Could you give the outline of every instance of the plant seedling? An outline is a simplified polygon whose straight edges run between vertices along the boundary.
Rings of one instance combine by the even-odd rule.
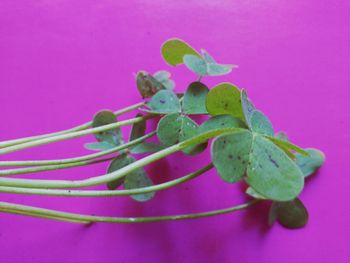
[[[5,212],[79,223],[104,222],[119,223],[151,222],[158,221],[192,219],[222,214],[248,208],[259,202],[271,201],[271,206],[268,221],[270,225],[276,221],[286,228],[293,229],[305,226],[308,219],[308,211],[299,198],[305,184],[305,180],[321,167],[325,160],[325,156],[321,151],[314,148],[302,148],[289,141],[287,134],[283,132],[276,133],[271,122],[263,112],[255,107],[247,92],[228,82],[220,83],[211,88],[203,83],[202,78],[208,76],[218,76],[230,73],[237,66],[219,63],[205,50],[198,51],[182,40],[175,38],[166,41],[161,48],[161,53],[166,63],[172,66],[184,65],[197,75],[197,81],[190,82],[184,94],[174,92],[175,83],[168,71],[161,70],[151,74],[145,71],[139,71],[136,75],[136,84],[143,101],[115,112],[108,110],[99,111],[91,121],[71,129],[54,133],[0,142],[0,155],[57,141],[93,134],[97,141],[84,145],[88,149],[96,152],[73,158],[49,160],[0,161],[0,166],[29,166],[27,167],[0,170],[0,192],[61,196],[120,196],[127,195],[136,201],[144,202],[154,198],[157,191],[166,189],[191,180],[214,168],[219,177],[226,183],[237,183],[244,182],[249,185],[245,192],[251,199],[247,203],[223,209],[200,213],[151,217],[112,217],[90,216],[4,202],[0,202],[0,211]],[[152,181],[146,172],[145,166],[178,151],[192,157],[205,151],[209,144],[211,159],[209,164],[187,175],[165,183],[153,185]],[[109,161],[106,174],[82,180],[53,180],[8,178],[12,175],[68,168]],[[146,122],[159,116],[156,131],[147,132]],[[119,116],[133,110],[139,110],[134,119],[118,121]],[[120,128],[126,125],[132,125],[129,139],[125,142]],[[69,188],[84,188],[105,183],[107,190],[82,190]],[[203,115],[207,118],[202,124],[196,123],[193,115]],[[153,136],[157,136],[155,141],[146,141]],[[139,154],[147,155],[140,159]]]

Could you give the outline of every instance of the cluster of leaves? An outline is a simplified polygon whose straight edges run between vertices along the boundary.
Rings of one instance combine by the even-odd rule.
[[[290,228],[297,228],[303,226],[307,221],[307,210],[298,198],[304,186],[304,180],[323,164],[324,158],[323,153],[315,149],[303,149],[290,142],[285,133],[275,133],[271,122],[261,111],[257,109],[248,97],[246,92],[229,83],[221,83],[210,89],[199,80],[191,83],[184,94],[176,94],[173,90],[175,84],[170,78],[170,73],[161,70],[152,75],[140,70],[136,78],[138,88],[143,98],[149,98],[143,111],[162,116],[157,127],[157,136],[160,143],[143,143],[117,157],[108,168],[108,172],[112,172],[136,160],[129,153],[154,152],[210,131],[226,128],[232,128],[231,132],[225,133],[215,138],[211,145],[211,153],[212,161],[219,175],[225,182],[234,183],[245,181],[249,186],[246,193],[254,198],[272,200],[269,222],[277,220],[283,225]],[[231,72],[233,65],[219,64],[203,49],[200,54],[192,47],[180,39],[171,39],[164,43],[161,49],[162,56],[169,65],[175,66],[183,64],[200,77],[222,75]],[[112,182],[108,185],[109,189],[114,189],[124,183],[124,188],[134,188],[152,184],[143,170],[138,170],[127,176],[125,180]],[[120,129],[105,133],[96,135],[97,143],[87,145],[88,148],[101,150],[122,144]],[[110,111],[102,111],[96,115],[93,124],[98,126],[117,121]],[[196,144],[183,149],[184,154],[195,155],[206,149],[208,142]],[[141,136],[145,133],[145,123],[134,125],[131,140]],[[208,120],[199,125],[190,115],[204,114],[209,116]],[[144,201],[150,199],[153,193],[142,197],[134,196],[135,200]]]

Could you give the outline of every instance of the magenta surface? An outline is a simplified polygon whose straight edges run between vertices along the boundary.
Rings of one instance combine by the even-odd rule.
[[[304,262],[350,262],[350,213],[349,142],[350,56],[349,1],[308,0],[304,1],[168,1],[158,0],[132,1],[40,0],[34,1],[0,0],[0,140],[33,135],[65,129],[89,120],[97,110],[105,108],[117,109],[140,101],[133,74],[142,68],[150,72],[166,69],[172,72],[179,91],[184,91],[186,84],[195,79],[195,75],[183,67],[171,68],[162,61],[159,52],[160,44],[168,38],[176,36],[185,39],[196,48],[206,48],[218,61],[238,64],[239,68],[231,75],[219,78],[205,78],[204,82],[211,86],[222,81],[230,81],[242,88],[246,88],[258,107],[270,117],[276,130],[286,130],[293,142],[304,147],[312,146],[322,149],[327,155],[326,164],[307,184],[301,198],[309,210],[310,220],[303,230],[289,231],[278,225],[267,228],[267,205],[261,205],[249,210],[212,218],[190,221],[127,225],[97,223],[89,227],[66,223],[6,214],[0,214],[0,262],[72,262],[76,263],[105,262]],[[137,203],[125,197],[93,198],[69,198],[28,196],[1,194],[0,200],[83,213],[116,216],[145,216],[194,212],[227,207],[244,201],[244,186],[225,184],[214,171],[176,188],[157,193],[156,198],[145,204]],[[163,182],[199,168],[209,161],[209,152],[193,158],[177,154],[151,165],[148,170],[155,182]],[[93,140],[92,136],[86,137],[1,156],[0,160],[29,158],[36,159],[68,157],[88,153],[81,144]],[[88,167],[39,174],[33,178],[77,179],[104,174],[106,166],[102,164]]]

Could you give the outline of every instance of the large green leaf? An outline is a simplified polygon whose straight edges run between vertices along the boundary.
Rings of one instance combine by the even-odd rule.
[[[251,148],[252,142],[252,136],[251,132],[247,131],[236,132],[222,135],[215,139],[212,145],[212,161],[220,176],[224,181],[231,183],[240,181],[243,177],[245,175],[249,160],[249,156]]]
[[[307,210],[301,201],[297,198],[291,201],[283,202],[273,202],[269,214],[269,222],[270,226],[276,219],[282,225],[287,228],[293,229],[300,228],[306,225],[308,218],[308,214]]]
[[[214,116],[215,115],[230,114],[234,116],[239,118],[244,119],[243,114],[242,108],[240,100],[240,92],[238,88],[229,83],[221,83],[216,86],[210,90],[207,96],[206,103],[206,107],[209,114]]]
[[[249,99],[245,90],[243,89],[242,88],[240,96],[242,108],[244,119],[248,127],[251,127],[250,120],[252,115],[256,110],[254,106],[250,100]]]
[[[207,113],[206,107],[205,105],[206,97],[209,91],[208,87],[203,84],[200,82],[194,82],[189,85],[189,86],[184,96],[183,105],[183,111],[187,114],[203,114]]]
[[[159,121],[157,129],[157,135],[161,143],[167,146],[170,146],[183,141],[197,135],[198,131],[198,124],[188,117],[175,113],[171,114],[165,116]],[[188,154],[195,154],[200,152],[205,149],[205,145],[195,145],[184,149],[183,151]]]
[[[251,115],[250,120],[250,124],[252,132],[253,131],[261,134],[273,136],[274,134],[273,128],[271,123],[269,120],[262,112],[258,111],[254,111]]]
[[[203,133],[208,131],[213,130],[224,128],[244,128],[246,127],[244,123],[239,119],[235,117],[234,116],[225,114],[227,115],[219,115],[213,116],[202,124],[199,128],[199,133]]]
[[[134,162],[134,158],[124,153],[119,155],[115,158],[113,160],[110,164],[107,169],[107,173],[111,173],[116,171]],[[121,178],[116,180],[108,182],[107,185],[107,186],[109,190],[113,190],[119,187],[124,182],[124,178]]]
[[[255,133],[252,145],[250,157],[250,162],[247,171],[247,182],[252,187],[260,194],[272,200],[281,201],[288,201],[297,197],[303,188],[304,180],[302,173],[294,161],[289,158],[282,150],[270,141],[262,136]]]
[[[172,113],[179,112],[181,109],[180,103],[178,98],[174,92],[167,90],[161,90],[155,94],[147,104],[150,109],[151,112],[156,113],[161,113],[159,114],[166,113]]]
[[[100,142],[102,143],[97,145],[95,144],[88,144],[85,146],[89,149],[94,148],[92,149],[97,149],[97,147],[102,147],[100,148],[106,149],[107,146],[110,145],[109,149],[122,144],[123,142],[122,136],[120,128],[116,128],[106,131],[100,132],[95,134],[95,137],[99,143]],[[102,110],[97,113],[94,117],[92,123],[92,127],[94,128],[114,123],[116,122],[116,117],[114,113],[112,111],[108,110]]]
[[[208,74],[207,71],[207,65],[204,59],[195,55],[185,55],[183,59],[184,63],[187,67],[189,69],[200,76],[205,76]]]
[[[183,63],[183,57],[188,54],[194,55],[196,56],[200,56],[191,46],[182,40],[177,38],[173,38],[168,40],[162,45],[161,49],[161,53],[165,61],[169,64],[173,66],[175,66]]]
[[[304,156],[298,153],[296,155],[296,162],[299,167],[303,173],[304,176],[307,177],[311,175],[320,167],[321,167],[325,160],[325,156],[324,153],[317,149],[309,148],[308,148],[304,150],[309,154],[308,156]]]

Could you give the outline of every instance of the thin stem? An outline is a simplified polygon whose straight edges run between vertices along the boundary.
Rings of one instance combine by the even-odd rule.
[[[73,196],[86,197],[119,196],[125,196],[132,195],[149,193],[167,189],[186,182],[195,178],[203,174],[213,168],[213,164],[211,163],[202,168],[195,171],[187,175],[164,183],[147,187],[139,188],[135,189],[121,190],[74,190],[50,189],[23,188],[9,187],[0,187],[0,192],[12,193],[19,194],[47,195],[48,196]]]
[[[41,139],[7,147],[0,150],[0,154],[10,153],[15,151],[33,147],[50,143],[64,140],[78,137],[90,134],[97,133],[117,128],[124,126],[141,122],[154,117],[154,115],[147,115],[142,117],[137,117],[132,119],[121,121],[114,123],[94,128],[91,128],[79,131],[69,133],[60,135],[53,136],[46,138]]]
[[[231,132],[240,131],[245,130],[240,128],[222,128],[220,129],[214,130],[201,134],[179,143],[145,157],[112,173],[81,180],[48,180],[28,179],[6,178],[0,178],[0,186],[22,187],[27,188],[77,188],[97,185],[106,183],[115,180],[122,178],[131,172],[143,167],[151,163],[167,156],[173,153],[181,150],[187,147],[195,144],[199,144],[209,139],[217,136],[224,133]]]
[[[71,163],[76,162],[85,161],[97,158],[116,152],[126,149],[130,147],[138,144],[155,135],[157,131],[153,131],[143,136],[131,141],[119,146],[115,147],[111,149],[91,154],[73,158],[62,159],[50,160],[40,160],[18,161],[0,161],[0,166],[36,166],[53,165]]]
[[[0,142],[0,148],[3,148],[11,146],[41,139],[59,135],[66,134],[72,132],[83,130],[89,128],[92,124],[91,120],[90,122],[85,123],[75,127],[57,132],[40,135],[10,140]],[[118,116],[143,106],[146,103],[142,102],[141,102],[122,109],[114,112],[115,115]]]
[[[150,222],[169,221],[178,220],[195,219],[225,214],[228,213],[245,209],[257,203],[259,201],[255,199],[246,203],[239,205],[223,209],[215,210],[199,213],[186,214],[176,215],[162,216],[146,217],[113,217],[95,216],[71,213],[48,209],[39,208],[30,206],[16,204],[4,202],[0,202],[0,210],[8,213],[12,213],[19,214],[36,217],[42,217],[51,219],[67,221],[68,220],[73,220],[78,223],[98,222],[121,223],[141,223]]]
[[[47,171],[64,169],[88,165],[109,161],[115,158],[117,156],[113,156],[111,157],[95,160],[83,161],[71,163],[61,164],[55,165],[51,165],[35,167],[24,168],[12,169],[0,170],[0,177],[3,176],[10,176],[22,174],[34,173]]]

